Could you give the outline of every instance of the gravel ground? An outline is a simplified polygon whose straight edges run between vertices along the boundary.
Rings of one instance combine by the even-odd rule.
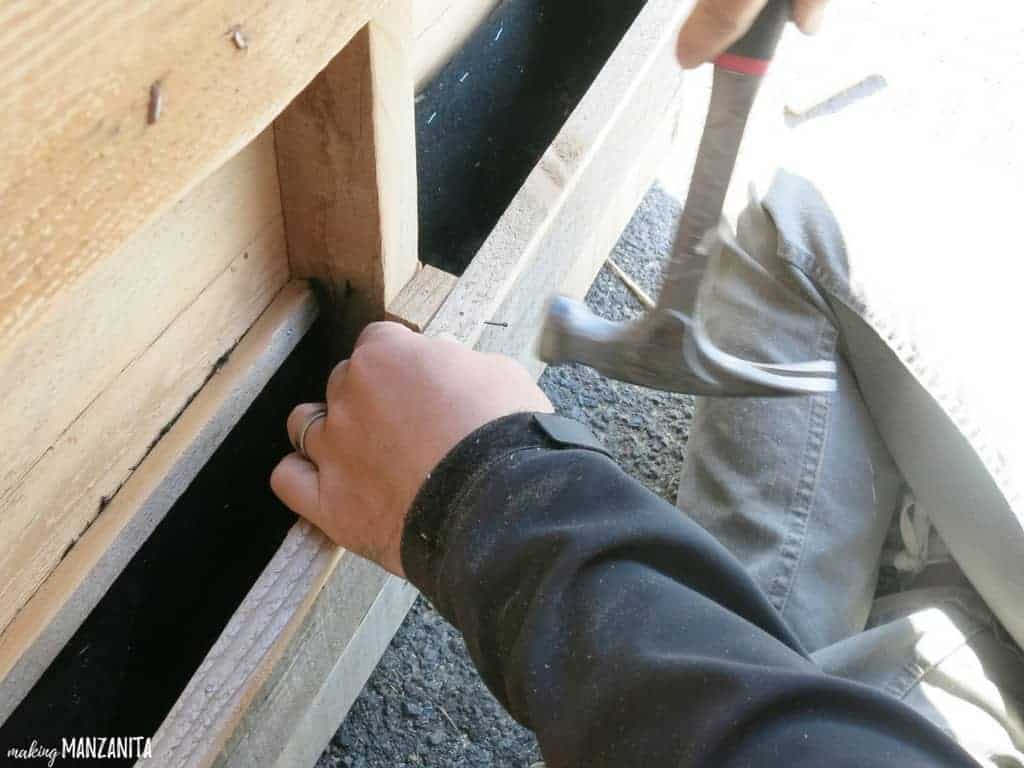
[[[318,763],[318,768],[384,768],[482,766],[526,768],[541,758],[533,735],[512,720],[483,685],[470,660],[460,635],[421,597],[408,616],[362,694]],[[628,472],[664,498],[674,502],[693,407],[692,398],[656,392],[608,380],[589,369],[573,366],[547,370],[539,383],[561,413],[588,423]],[[680,207],[673,198],[656,188],[649,193],[615,249],[614,260],[653,294],[669,249]],[[588,295],[588,304],[603,316],[616,320],[632,317],[643,311],[638,301],[607,268],[601,272]]]

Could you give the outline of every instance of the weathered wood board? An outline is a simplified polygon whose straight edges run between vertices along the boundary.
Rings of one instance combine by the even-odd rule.
[[[415,596],[415,591],[334,547],[318,530],[300,522],[240,607],[198,676],[183,694],[153,742],[162,766],[249,766],[255,758],[272,765],[308,765],[319,755],[374,667]],[[451,289],[426,269],[420,271],[398,300],[421,293],[433,306],[416,306],[418,317],[432,316],[423,329],[428,334],[450,333],[461,342],[481,346],[487,323],[511,308],[529,318],[550,290],[534,270],[542,267],[568,290],[578,293],[591,280],[620,233],[637,201],[653,180],[658,156],[671,142],[680,74],[671,59],[672,31],[683,11],[675,0],[650,0],[503,220],[504,227]],[[524,359],[533,342],[526,331],[507,337],[501,351]],[[200,746],[190,746],[185,737],[201,726]],[[599,205],[599,214],[575,221],[590,204]],[[394,302],[388,309],[395,318],[409,322]],[[623,153],[640,163],[619,160]],[[377,584],[368,596],[365,587]]]
[[[0,722],[6,719],[67,641],[211,455],[311,325],[317,313],[316,301],[305,283],[292,283],[283,289],[220,365],[130,477],[101,515],[63,559],[47,581],[9,625],[0,642]]]
[[[44,3],[7,3],[0,7],[0,111],[6,122],[0,145],[0,352],[36,328],[52,298],[101,260],[118,251],[134,235],[252,141],[317,74],[383,4],[383,0],[316,0],[301,4],[276,0],[252,6],[234,1],[137,3],[127,6],[114,0],[64,1]],[[240,49],[230,33],[237,27],[245,37],[246,46]]]
[[[419,263],[417,257],[416,155],[414,125],[411,0],[390,0],[275,121],[274,128],[290,265],[294,277],[319,279],[331,301],[344,314],[332,319],[332,325],[355,332],[369,321],[383,319],[386,307],[415,273]]]

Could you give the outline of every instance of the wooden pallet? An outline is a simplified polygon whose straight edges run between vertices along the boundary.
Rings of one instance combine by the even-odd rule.
[[[0,422],[0,719],[6,720],[313,322],[320,308],[303,278],[316,277],[345,310],[332,320],[350,336],[368,320],[390,315],[428,333],[450,332],[465,343],[511,354],[540,370],[530,348],[550,285],[580,294],[590,282],[648,186],[672,139],[680,77],[672,56],[672,33],[684,11],[675,0],[650,0],[466,272],[458,279],[417,262],[413,106],[414,85],[449,54],[418,52],[415,40],[463,39],[495,4],[489,0],[423,3],[408,0],[272,1],[250,11],[226,2],[148,4],[130,12],[106,0],[88,6],[63,2],[26,10],[0,9],[0,29],[19,29],[0,50],[0,107],[14,119],[0,139],[0,253],[0,369],[7,398]],[[359,692],[415,596],[415,590],[331,544],[317,531],[300,522],[252,589],[154,739],[156,765],[311,765]]]

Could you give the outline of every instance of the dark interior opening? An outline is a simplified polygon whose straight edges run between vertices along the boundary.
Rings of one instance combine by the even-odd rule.
[[[271,493],[267,478],[278,460],[291,450],[283,424],[293,404],[321,399],[328,369],[324,328],[315,328],[293,353],[7,722],[0,729],[0,756],[11,746],[60,745],[63,736],[149,736],[155,732],[238,606],[277,549],[295,518]],[[421,257],[425,262],[461,274],[642,7],[645,0],[506,0],[417,100],[417,120]]]
[[[646,0],[505,0],[479,29],[465,47],[418,97],[416,111],[419,187],[420,257],[423,262],[458,275],[465,270],[531,171],[573,111],[644,4]]]
[[[319,399],[325,378],[318,332],[309,333],[256,399],[254,404],[159,525],[19,707],[0,730],[1,755],[11,746],[27,746],[34,739],[46,746],[59,746],[63,736],[149,736],[155,732],[242,600],[278,548],[296,517],[274,498],[267,480],[277,461],[291,450],[283,424],[293,403]]]

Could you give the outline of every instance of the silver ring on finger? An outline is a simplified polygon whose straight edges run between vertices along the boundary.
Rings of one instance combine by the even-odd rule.
[[[326,408],[320,408],[309,416],[300,431],[297,439],[296,450],[302,458],[308,461],[312,461],[305,449],[305,440],[309,430],[315,423],[327,417],[327,412]]]

